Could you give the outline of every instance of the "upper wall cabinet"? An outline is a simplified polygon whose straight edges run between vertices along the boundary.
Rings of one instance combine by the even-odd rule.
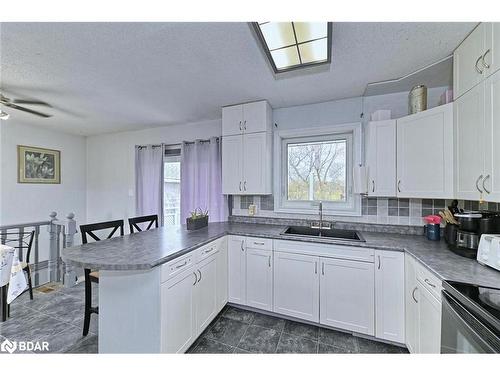
[[[453,186],[453,103],[450,103],[398,119],[397,124],[397,196],[405,198],[450,198],[454,197]]]
[[[474,30],[462,43],[454,52],[454,82],[455,100],[479,83],[497,71],[500,67],[500,23],[480,23]]]
[[[267,132],[272,131],[272,110],[267,101],[260,101],[256,102],[242,104],[225,107],[222,108],[222,136],[237,135],[246,133]]]
[[[223,129],[222,154],[222,186],[223,194],[248,195],[263,195],[272,194],[272,111],[267,101],[250,103],[223,108],[223,115],[222,119]]]
[[[387,120],[385,121],[375,121],[368,123],[366,130],[366,149],[368,173],[368,196],[382,196],[391,197],[396,196],[396,120]]]

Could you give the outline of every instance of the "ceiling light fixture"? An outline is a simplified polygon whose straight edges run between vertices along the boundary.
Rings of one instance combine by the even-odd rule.
[[[331,63],[331,52],[332,26],[331,22],[254,22],[252,25],[260,41],[265,53],[268,58],[275,73],[280,73],[316,65],[327,64]]]
[[[7,113],[0,110],[0,120],[5,120],[9,119],[10,115]]]

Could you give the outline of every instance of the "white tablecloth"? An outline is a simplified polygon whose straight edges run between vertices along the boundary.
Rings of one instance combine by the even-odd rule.
[[[9,284],[7,295],[7,303],[9,304],[27,288],[27,283],[22,266],[17,253],[13,247],[4,245],[0,245],[0,287],[2,287]]]

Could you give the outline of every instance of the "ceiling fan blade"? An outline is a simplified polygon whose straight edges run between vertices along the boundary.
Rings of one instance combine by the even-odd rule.
[[[10,103],[11,102],[2,102],[1,104],[8,107],[22,111],[36,115],[41,117],[48,118],[53,116],[51,115],[50,115],[36,111]]]
[[[39,105],[46,106],[52,108],[52,106],[46,102],[34,100],[15,99],[10,102],[18,104],[37,105]]]

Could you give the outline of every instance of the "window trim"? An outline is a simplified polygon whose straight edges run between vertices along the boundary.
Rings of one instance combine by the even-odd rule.
[[[287,159],[286,145],[299,141],[306,141],[313,138],[317,141],[325,140],[344,139],[348,138],[347,147],[347,166],[346,170],[347,178],[347,202],[323,202],[323,210],[325,214],[339,216],[361,216],[361,201],[360,194],[353,194],[353,167],[359,164],[361,159],[361,135],[362,127],[361,123],[348,123],[336,125],[303,129],[285,130],[274,132],[274,212],[284,213],[316,214],[318,209],[318,205],[317,201],[293,201],[287,199]]]

